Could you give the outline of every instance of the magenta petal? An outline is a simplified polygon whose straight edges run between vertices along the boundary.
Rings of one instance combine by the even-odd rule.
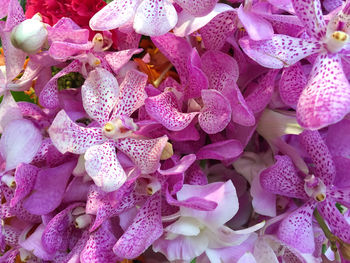
[[[147,75],[141,72],[135,70],[131,70],[127,72],[127,73],[123,81],[120,86],[119,96],[117,100],[113,115],[111,118],[112,119],[119,117],[121,115],[129,116],[135,111],[143,105],[145,100],[147,96],[145,91],[145,87],[148,79]]]
[[[97,186],[101,187],[102,190],[108,192],[114,191],[118,189],[123,185],[126,180],[126,175],[124,171],[117,158],[115,149],[113,141],[107,141],[100,145],[95,145],[89,148],[86,152],[84,156],[85,162],[85,168],[87,173],[94,181]]]
[[[15,205],[29,194],[34,186],[37,174],[39,170],[37,167],[29,164],[21,163],[23,164],[18,165],[16,169],[15,175],[16,189],[13,197],[10,204],[13,208]]]
[[[135,15],[134,20],[133,26],[136,32],[143,35],[152,36],[156,36],[165,34],[169,31],[176,25],[177,21],[177,14],[176,10],[173,5],[170,1],[144,0],[143,0],[138,7]]]
[[[161,198],[160,193],[156,193],[148,199],[139,211],[136,217],[132,223],[129,227],[117,242],[113,248],[114,253],[121,258],[131,259],[137,257],[142,253],[156,240],[162,235],[163,231],[161,216]]]
[[[343,70],[341,60],[337,55],[329,54],[320,54],[317,58],[315,62],[307,85],[300,96],[297,107],[297,117],[299,122],[303,127],[314,130],[319,129],[339,121],[350,111],[350,86]]]
[[[260,183],[264,190],[268,191],[275,194],[279,194],[285,196],[304,199],[308,198],[304,189],[304,181],[299,177],[292,161],[288,156],[283,156],[275,155],[276,163],[268,168],[262,171],[260,175]]]
[[[108,122],[110,114],[112,110],[115,105],[119,91],[119,86],[117,81],[113,74],[106,70],[102,68],[97,68],[90,72],[81,89],[82,95],[83,105],[86,112],[91,118],[99,122],[101,126]]]
[[[39,149],[42,141],[42,137],[41,133],[29,120],[23,119],[18,119],[20,120],[15,120],[9,123],[2,134],[0,141],[0,151],[2,156],[6,162],[6,170],[10,170],[15,168],[18,164],[22,163],[30,163]]]
[[[160,157],[166,144],[168,140],[168,136],[164,136],[155,139],[151,139],[147,140],[143,139],[137,139],[129,138],[121,139],[116,142],[116,147],[127,155],[135,164],[140,170],[142,174],[149,174],[154,172],[158,169],[159,165]]]
[[[333,182],[336,172],[335,166],[333,162],[332,157],[329,151],[327,146],[323,140],[319,132],[317,131],[310,131],[306,130],[299,135],[300,140],[301,144],[311,158],[313,163],[314,163],[315,175],[322,179],[326,186],[332,186]]]
[[[196,160],[196,156],[194,154],[190,154],[181,158],[179,162],[174,166],[168,169],[164,170],[162,170],[158,169],[158,172],[163,175],[171,175],[183,173],[187,171],[187,170],[193,163]]]
[[[312,222],[313,212],[316,206],[316,201],[311,200],[305,204],[301,207],[296,210],[291,214],[284,219],[281,223],[278,230],[278,236],[282,241],[304,253],[313,253],[315,248],[314,235],[313,231]]]
[[[322,11],[321,5],[319,0],[310,1],[298,0],[292,0],[293,6],[296,14],[305,26],[308,34],[313,37],[317,39],[321,39],[326,33],[326,24],[323,16]]]
[[[44,215],[52,211],[59,206],[60,202],[61,203],[68,180],[77,162],[73,161],[53,168],[44,168],[39,171],[37,175],[36,181],[34,186],[34,190],[28,198],[24,200],[23,205],[30,213],[38,215]]]
[[[84,153],[87,149],[94,145],[103,143],[106,139],[102,136],[102,132],[101,128],[88,128],[82,127],[73,122],[68,116],[64,110],[61,110],[56,116],[53,122],[48,131],[51,139],[56,148],[62,153],[70,152],[80,154]]]
[[[202,16],[206,15],[211,12],[214,8],[218,0],[175,0],[174,2],[176,3],[184,9],[191,14],[195,16]]]
[[[117,262],[117,257],[112,250],[113,246],[117,240],[113,233],[112,225],[107,221],[101,225],[102,226],[90,235],[88,240],[83,250],[80,255],[81,263],[98,263]]]
[[[199,115],[198,120],[201,127],[206,133],[210,134],[214,134],[220,132],[225,129],[227,125],[231,119],[231,110],[230,103],[227,98],[222,95],[219,91],[215,90],[202,90],[202,99],[204,105]]]
[[[279,91],[281,99],[285,104],[295,109],[297,105],[300,96],[306,84],[307,80],[300,63],[297,63],[293,65],[284,69],[283,70],[281,78],[279,84]]]
[[[156,120],[168,129],[172,131],[178,131],[182,130],[187,127],[198,113],[198,112],[187,113],[183,113],[178,110],[178,106],[177,99],[174,93],[170,91],[161,93],[157,96],[147,98],[145,101],[146,110],[151,117]]]
[[[188,73],[189,81],[188,85],[185,89],[185,99],[188,98],[196,98],[200,97],[201,93],[201,90],[204,90],[208,88],[208,80],[206,76],[202,70],[201,69],[201,60],[198,53],[195,47],[192,51],[188,60]]]
[[[194,209],[200,211],[213,211],[219,205],[214,201],[206,200],[206,199],[199,197],[194,196],[184,200],[180,201],[177,200],[170,195],[168,191],[166,193],[166,200],[170,205],[184,207],[191,209]]]
[[[243,151],[243,149],[241,143],[237,140],[231,139],[233,140],[230,140],[222,141],[210,144],[203,147],[198,151],[196,155],[198,160],[206,159],[225,160],[229,160],[235,158],[237,158]]]
[[[286,35],[281,35],[275,34],[271,39],[265,40],[256,41],[252,40],[248,37],[244,37],[239,40],[240,45],[244,52],[251,58],[261,65],[268,68],[273,68],[277,69],[280,68],[287,67],[294,64],[298,61],[306,57],[319,51],[321,46],[317,41],[311,40],[305,40],[298,38],[291,37]]]

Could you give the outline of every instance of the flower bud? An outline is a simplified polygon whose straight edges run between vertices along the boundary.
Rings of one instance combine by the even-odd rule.
[[[11,35],[11,42],[13,46],[17,48],[22,50],[27,53],[35,53],[40,50],[46,41],[48,33],[43,22],[42,23],[41,19],[39,15],[35,15],[32,19],[25,20],[19,24],[12,30]]]

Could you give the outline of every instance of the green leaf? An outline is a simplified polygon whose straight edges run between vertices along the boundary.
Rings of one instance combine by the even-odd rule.
[[[22,7],[24,12],[25,12],[25,8],[26,4],[27,1],[25,0],[21,0],[19,1],[21,6]]]
[[[196,258],[195,258],[189,263],[196,263]]]
[[[337,203],[335,205],[340,212],[341,213],[345,212],[344,211],[344,208],[341,204]]]
[[[30,97],[30,96],[23,92],[19,92],[11,91],[11,93],[16,102],[20,101],[24,101],[28,102],[35,103],[35,100],[31,98]]]

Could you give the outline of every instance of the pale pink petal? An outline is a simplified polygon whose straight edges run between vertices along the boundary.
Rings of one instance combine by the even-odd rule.
[[[121,258],[133,259],[138,256],[146,250],[150,245],[162,235],[163,231],[161,216],[161,197],[159,192],[150,197],[145,203],[139,211],[132,223],[129,227],[117,242],[113,248],[114,253]]]
[[[233,140],[230,140],[222,141],[206,145],[199,150],[196,155],[198,160],[206,159],[225,160],[229,160],[235,158],[236,158],[242,153],[243,149],[241,143],[237,140],[231,139]]]
[[[199,113],[197,112],[187,113],[183,113],[179,111],[178,106],[177,99],[174,93],[170,91],[164,92],[158,96],[150,97],[145,100],[145,104],[147,112],[152,118],[156,120],[168,129],[172,131],[178,131],[182,130],[188,126],[192,121],[194,117]]]
[[[224,224],[228,221],[237,213],[238,209],[238,200],[235,188],[230,180],[225,183],[223,182],[212,183],[207,185],[188,185],[184,184],[181,190],[177,193],[177,197],[179,201],[183,201],[192,197],[199,197],[209,201],[214,201],[219,205],[212,211],[203,211],[195,210],[191,208],[184,207],[180,207],[180,212],[182,216],[187,216],[196,218],[200,220],[209,226],[215,227],[216,226],[220,226]]]
[[[64,192],[68,181],[75,166],[76,166],[76,162],[72,161],[53,168],[43,168],[38,172],[32,194],[25,199],[23,203],[23,207],[29,212],[36,215],[43,215],[47,214],[57,208],[60,204],[63,198]]]
[[[272,217],[276,216],[276,195],[268,192],[263,189],[260,183],[260,177],[258,174],[253,180],[251,184],[251,186],[250,193],[253,199],[252,201],[252,205],[256,213]]]
[[[298,61],[308,56],[317,52],[322,48],[319,42],[314,40],[305,40],[300,38],[296,38],[284,35],[275,34],[271,39],[265,40],[256,41],[252,40],[248,37],[244,37],[239,40],[239,43],[244,52],[251,58],[259,64],[265,67],[278,69],[279,68],[287,67],[294,64]]]
[[[156,36],[165,34],[169,31],[176,25],[177,21],[177,14],[176,10],[173,5],[170,1],[147,0],[143,0],[137,9],[134,19],[133,27],[137,33],[149,36]]]
[[[133,17],[138,6],[141,0],[114,0],[95,14],[90,20],[89,25],[92,30],[97,30],[104,31],[120,27],[129,21]]]
[[[19,1],[14,0],[10,0],[9,3],[8,8],[8,12],[7,16],[6,23],[5,31],[9,32],[17,25],[24,20],[25,20],[25,15],[24,17],[23,9],[21,6]]]
[[[308,34],[316,39],[320,39],[325,36],[326,30],[326,24],[323,16],[321,7],[320,0],[309,1],[299,0],[292,0],[293,6],[296,14],[304,25]]]
[[[219,14],[214,18],[205,26],[200,29],[200,33],[202,37],[204,45],[206,49],[219,50],[222,48],[225,43],[227,38],[230,34],[236,30],[236,11],[228,11]]]
[[[82,127],[73,122],[68,116],[64,110],[61,110],[56,116],[53,122],[48,131],[51,139],[56,148],[62,153],[70,152],[78,154],[86,153],[85,152],[87,149],[94,145],[103,143],[106,139],[103,137],[101,128],[88,128]]]
[[[198,120],[201,127],[206,133],[210,134],[214,134],[220,132],[225,129],[227,125],[231,119],[231,109],[229,100],[225,97],[217,90],[202,90],[202,99],[204,105],[199,115]]]
[[[256,40],[270,39],[273,35],[274,32],[272,26],[269,22],[262,18],[258,15],[252,12],[254,9],[254,7],[250,8],[253,10],[249,10],[245,9],[242,5],[237,9],[237,14],[240,20],[247,32],[249,36],[252,40]]]
[[[83,44],[88,42],[89,38],[89,30],[80,28],[74,21],[69,18],[65,17],[63,17],[52,27],[47,27],[48,33],[48,42],[62,41],[74,43],[79,44]]]
[[[140,170],[142,174],[149,174],[155,172],[158,168],[160,164],[159,163],[160,157],[166,144],[168,140],[168,136],[165,136],[154,139],[147,139],[149,140],[141,139],[137,139],[129,138],[121,139],[116,142],[116,147],[127,155],[134,163]]]
[[[105,52],[105,56],[104,57],[115,74],[118,74],[120,69],[130,60],[133,55],[141,53],[143,50],[144,49],[136,48],[132,48],[134,49],[121,50],[123,51],[115,52]]]
[[[141,72],[135,70],[131,70],[127,72],[127,73],[123,81],[120,86],[120,90],[119,94],[113,114],[111,118],[112,119],[119,117],[120,115],[131,116],[131,114],[143,105],[145,100],[147,96],[145,91],[145,87],[148,79],[147,75]]]
[[[83,105],[86,112],[91,118],[97,121],[101,126],[108,122],[110,114],[117,100],[118,95],[119,91],[119,86],[117,81],[113,74],[106,70],[102,68],[97,68],[90,72],[82,87],[81,91],[82,95]]]
[[[17,165],[21,163],[30,163],[33,159],[41,144],[42,140],[42,136],[40,131],[28,120],[22,119],[18,119],[20,120],[15,120],[9,123],[2,134],[0,141],[0,151],[2,156],[6,162],[6,170],[10,170],[16,168]]]
[[[5,18],[3,17],[7,16],[8,11],[8,7],[10,3],[10,0],[0,0],[0,6],[2,6],[2,8],[0,10],[0,19]]]
[[[5,128],[11,121],[15,120],[22,119],[22,114],[20,109],[14,99],[11,93],[7,91],[4,95],[0,105],[0,132],[2,133]]]
[[[319,129],[339,121],[350,111],[350,86],[342,68],[341,60],[337,55],[331,54],[320,54],[317,58],[315,62],[307,84],[299,99],[297,107],[297,117],[298,121],[303,127],[314,130]]]
[[[312,224],[313,212],[316,207],[316,201],[311,200],[296,210],[282,221],[279,227],[277,235],[281,240],[296,249],[303,253],[313,253],[315,248],[314,235]]]
[[[214,8],[218,0],[175,0],[174,2],[178,4],[180,6],[185,10],[191,14],[195,16],[202,16],[206,15],[211,12]]]
[[[59,61],[65,61],[71,58],[76,55],[80,54],[84,51],[90,50],[93,46],[93,43],[91,42],[80,44],[71,43],[59,41],[56,41],[51,44],[49,51],[50,56]]]
[[[95,145],[89,148],[86,152],[84,156],[85,160],[85,169],[88,174],[94,181],[97,186],[101,187],[102,190],[108,192],[114,191],[118,189],[123,185],[126,180],[126,175],[124,171],[117,158],[115,148],[113,142],[108,141],[100,145]]]
[[[306,85],[307,80],[300,63],[297,63],[293,65],[284,69],[283,70],[281,78],[279,84],[279,91],[281,99],[285,104],[295,109],[302,91]]]

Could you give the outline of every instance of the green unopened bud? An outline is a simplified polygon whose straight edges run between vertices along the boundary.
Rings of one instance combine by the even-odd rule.
[[[42,23],[41,18],[37,13],[33,18],[25,20],[19,24],[12,30],[11,35],[11,42],[13,46],[17,48],[22,50],[27,53],[35,53],[40,50],[46,41],[48,33],[43,22]]]

